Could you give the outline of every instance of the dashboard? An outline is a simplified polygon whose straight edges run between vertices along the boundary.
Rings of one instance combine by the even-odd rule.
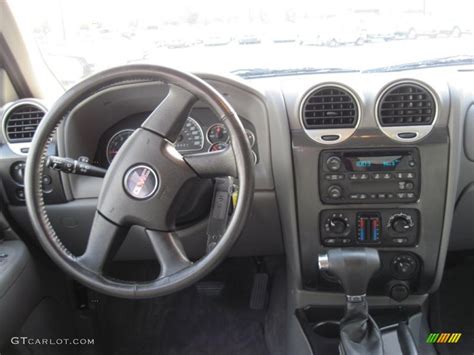
[[[232,256],[285,254],[302,289],[324,294],[341,291],[336,281],[316,268],[318,254],[334,247],[364,246],[378,248],[383,266],[369,286],[369,294],[388,296],[398,301],[433,290],[439,284],[447,250],[474,249],[474,223],[470,213],[474,206],[474,72],[439,68],[391,73],[356,73],[307,75],[244,80],[204,73],[201,77],[223,94],[242,119],[255,159],[255,191],[254,204],[245,231],[232,252]],[[129,135],[139,126],[167,94],[167,86],[156,82],[136,82],[108,88],[86,99],[71,111],[59,127],[50,148],[50,154],[76,158],[85,157],[106,169]],[[84,249],[102,179],[47,171],[43,180],[46,201],[54,226],[68,248],[78,255]],[[0,167],[4,198],[12,218],[30,234],[22,191],[21,170],[27,153],[29,132],[9,123],[26,119],[12,108],[33,103],[28,120],[41,120],[36,111],[48,106],[34,99],[10,104],[3,108]],[[224,149],[230,142],[225,128],[205,103],[198,102],[192,109],[175,145],[178,152],[206,152]],[[204,251],[207,217],[206,213],[197,216],[179,232],[188,256],[199,257]],[[119,253],[118,258],[129,260],[151,257],[150,249],[140,231],[133,231],[133,243],[128,237]],[[189,197],[189,210],[208,209],[213,184],[204,184],[195,188],[196,198]]]

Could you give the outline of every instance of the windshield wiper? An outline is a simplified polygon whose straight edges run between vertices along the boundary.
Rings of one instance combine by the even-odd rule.
[[[457,56],[444,57],[416,62],[406,63],[397,65],[381,67],[370,69],[364,70],[363,73],[388,72],[392,72],[409,70],[439,67],[447,66],[470,65],[474,65],[474,56],[461,55]]]
[[[264,68],[242,69],[235,70],[231,72],[231,73],[246,79],[251,78],[259,78],[281,76],[300,75],[313,74],[336,73],[346,73],[359,72],[359,70],[346,68],[318,68],[304,67],[306,68],[282,69],[268,69]]]

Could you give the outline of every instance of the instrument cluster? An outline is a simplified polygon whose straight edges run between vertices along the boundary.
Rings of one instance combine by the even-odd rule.
[[[226,149],[231,144],[226,126],[218,121],[217,117],[208,109],[194,109],[186,121],[175,143],[176,150],[181,153],[193,153],[214,152]],[[148,115],[148,113],[140,113],[124,118],[107,130],[100,139],[95,159],[98,164],[104,167],[109,166],[120,149],[126,141],[133,133],[141,125]],[[248,121],[242,120],[251,146],[255,164],[258,162],[258,151],[256,145],[257,141],[254,127]]]

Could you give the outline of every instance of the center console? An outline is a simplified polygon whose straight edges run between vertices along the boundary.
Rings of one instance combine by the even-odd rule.
[[[401,81],[391,97],[383,98],[383,83],[352,81],[348,79],[347,85],[322,84],[305,95],[293,95],[293,90],[286,95],[291,114],[290,120],[297,208],[299,253],[303,288],[318,295],[342,293],[342,289],[336,277],[317,268],[317,255],[333,248],[375,248],[379,252],[381,265],[368,285],[367,294],[373,296],[388,296],[390,300],[400,302],[414,295],[424,295],[435,285],[444,225],[449,167],[449,137],[448,124],[449,94],[443,84],[433,86],[433,91],[425,90],[421,96],[411,94],[417,85]],[[431,122],[419,123],[413,107],[420,107],[426,104]],[[427,104],[427,94],[434,100]],[[377,97],[386,101],[378,104]],[[403,106],[403,111],[394,109]],[[433,115],[433,103],[436,109]],[[376,117],[383,114],[387,117]]]

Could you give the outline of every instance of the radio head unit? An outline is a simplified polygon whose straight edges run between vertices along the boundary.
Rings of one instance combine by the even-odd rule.
[[[419,154],[416,148],[394,149],[350,150],[334,150],[321,152],[319,164],[319,185],[321,201],[331,204],[356,203],[412,202],[414,202],[419,198],[420,188],[420,163]]]

